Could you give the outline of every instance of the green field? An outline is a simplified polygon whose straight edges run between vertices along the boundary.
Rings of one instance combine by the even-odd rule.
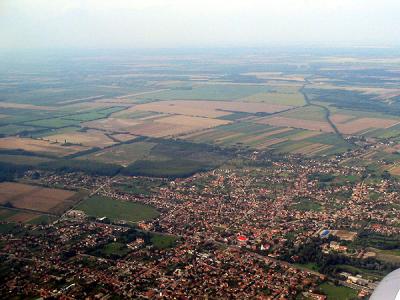
[[[172,179],[182,177],[187,177],[192,175],[198,172],[205,171],[212,169],[214,165],[192,160],[178,159],[171,159],[169,160],[158,161],[144,160],[139,160],[128,166],[127,168],[123,169],[123,173],[127,175],[134,176],[166,177]]]
[[[107,244],[102,247],[99,254],[105,257],[121,258],[122,257],[126,256],[130,251],[130,250],[125,244],[117,242],[114,242]]]
[[[37,120],[35,121],[27,122],[24,124],[28,125],[40,127],[51,128],[58,128],[71,126],[75,125],[79,123],[79,121],[63,119],[61,118],[52,118],[50,119]]]
[[[177,238],[178,237],[168,235],[154,234],[152,232],[150,242],[155,246],[153,247],[160,249],[170,248],[174,246],[176,242]]]
[[[3,135],[15,135],[24,132],[29,132],[37,130],[37,128],[29,126],[17,125],[12,125],[12,124],[10,125],[0,126],[0,134]]]
[[[249,96],[239,100],[241,101],[252,102],[267,103],[272,104],[276,104],[292,106],[302,106],[306,104],[304,97],[301,93],[297,92],[291,93],[283,93],[277,92],[273,93],[272,92],[268,93],[260,93]]]
[[[34,156],[14,155],[12,155],[0,154],[0,162],[13,163],[13,164],[24,165],[35,166],[41,163],[47,162],[52,160],[49,158],[40,157]]]
[[[144,158],[150,154],[150,150],[157,144],[152,142],[132,142],[134,143],[124,144],[109,148],[104,150],[80,157],[82,159],[87,159],[106,163],[117,164],[124,166],[126,166],[136,161]]]
[[[130,222],[136,222],[144,220],[149,220],[157,217],[159,213],[156,209],[150,206],[138,203],[132,202],[126,202],[100,196],[94,196],[90,198],[85,200],[75,208],[83,211],[90,216],[97,217],[106,217],[112,220],[122,220]]]
[[[145,95],[138,97],[141,99],[166,100],[178,100],[182,99],[187,100],[233,100],[243,98],[254,94],[261,93],[267,93],[272,89],[266,86],[250,85],[228,84],[230,85],[205,85],[194,87],[191,89],[177,89],[165,91]]]
[[[298,210],[301,211],[321,211],[322,208],[320,204],[316,202],[311,199],[302,197],[302,198],[297,199],[293,200],[297,202],[293,207]]]
[[[325,283],[324,283],[319,286],[319,290],[326,295],[327,295],[328,299],[329,300],[346,300],[357,299],[357,291],[347,287],[341,286],[336,286],[331,283],[327,282]]]

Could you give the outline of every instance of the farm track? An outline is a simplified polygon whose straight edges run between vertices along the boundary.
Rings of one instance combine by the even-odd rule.
[[[10,207],[2,205],[0,205],[0,208],[2,208],[19,212],[33,213],[38,214],[50,216],[57,217],[61,216],[59,215],[47,212],[45,212],[37,210],[24,208],[18,208]]]

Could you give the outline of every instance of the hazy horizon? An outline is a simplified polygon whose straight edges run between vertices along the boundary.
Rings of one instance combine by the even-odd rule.
[[[321,1],[293,0],[271,1],[207,0],[201,1],[165,0],[130,1],[126,0],[107,1],[101,0],[34,0],[3,0],[0,4],[0,37],[2,41],[0,49],[43,49],[76,48],[80,49],[107,48],[195,48],[224,47],[281,47],[285,46],[308,47],[398,47],[400,38],[400,20],[397,16],[400,9],[400,2],[392,0],[375,1],[371,0],[351,0]]]

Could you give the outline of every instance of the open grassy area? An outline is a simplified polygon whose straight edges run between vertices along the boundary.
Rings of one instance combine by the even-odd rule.
[[[117,242],[114,242],[107,244],[101,248],[100,253],[101,254],[106,257],[118,257],[118,258],[126,256],[130,251],[125,244]]]
[[[94,196],[87,199],[78,205],[76,209],[82,210],[87,214],[91,216],[98,217],[107,217],[112,220],[124,220],[130,222],[135,222],[152,219],[159,215],[158,211],[154,208],[150,206],[138,203],[121,201],[110,198],[99,196]]]
[[[154,247],[160,249],[170,248],[174,246],[176,242],[177,238],[178,237],[168,235],[154,234],[152,234],[150,240]]]
[[[356,299],[358,294],[357,291],[347,287],[341,286],[336,286],[329,282],[325,282],[327,283],[324,283],[319,286],[319,290],[327,296],[329,300],[347,300]]]
[[[295,199],[296,202],[294,206],[293,207],[298,210],[301,211],[320,211],[322,208],[320,204],[316,202],[311,199],[302,197],[302,198]]]

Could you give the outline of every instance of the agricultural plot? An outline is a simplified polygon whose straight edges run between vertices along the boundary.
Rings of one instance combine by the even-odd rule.
[[[29,104],[23,104],[19,103],[7,102],[0,101],[0,108],[11,108],[18,109],[33,110],[37,110],[44,111],[42,110],[52,111],[56,110],[56,108],[47,106],[40,106]]]
[[[121,142],[125,142],[130,141],[136,138],[137,138],[137,136],[129,134],[113,134],[111,135],[114,140]]]
[[[31,126],[27,126],[10,124],[11,125],[0,126],[0,134],[3,135],[14,135],[24,133],[28,133],[37,130],[37,128]]]
[[[299,119],[277,116],[272,116],[274,117],[269,117],[258,119],[256,122],[260,124],[265,124],[273,126],[298,128],[316,131],[327,132],[334,132],[333,128],[332,128],[328,122]]]
[[[150,111],[146,111],[136,110],[138,109],[134,106],[123,111],[119,112],[113,114],[112,117],[119,118],[137,119],[142,120],[159,116],[162,116],[162,114]]]
[[[256,85],[225,84],[211,84],[207,85],[196,86],[192,88],[178,89],[170,90],[146,95],[138,96],[139,99],[166,100],[174,100],[178,99],[191,100],[233,100],[243,98],[258,93],[269,92],[270,88],[266,86]]]
[[[40,216],[40,214],[21,212],[15,210],[5,209],[0,209],[0,220],[9,222],[22,223],[26,223]]]
[[[79,121],[73,120],[69,120],[61,118],[53,118],[49,119],[37,120],[24,123],[24,125],[39,127],[46,128],[59,128],[71,126],[79,124]]]
[[[67,208],[76,202],[78,199],[74,198],[75,192],[58,189],[53,189],[18,183],[4,182],[0,184],[0,204],[6,207],[24,209],[42,212],[46,212],[58,214],[63,212]]]
[[[87,159],[104,163],[117,164],[123,166],[127,166],[137,160],[145,159],[149,155],[150,151],[156,144],[151,142],[133,142],[135,143],[124,144],[113,147],[97,152],[87,155],[80,157],[80,159]]]
[[[39,139],[9,137],[8,137],[6,138],[0,138],[0,150],[22,150],[36,153],[39,155],[46,155],[50,156],[61,157],[76,153],[82,151],[89,149],[83,146],[75,145],[65,145],[58,143],[51,143],[51,142]]]
[[[240,99],[240,101],[247,102],[265,103],[278,105],[297,106],[302,106],[306,104],[304,97],[300,92],[290,93],[268,92],[270,93],[262,93],[256,94]]]
[[[109,119],[90,122],[85,124],[86,127],[95,128],[107,131],[111,133],[126,133],[137,136],[160,137],[175,137],[182,134],[230,123],[230,121],[206,118],[180,115],[172,115],[151,120],[145,120],[141,122],[140,120],[122,119],[109,118]]]
[[[248,122],[240,122],[232,124],[218,127],[214,129],[202,131],[197,133],[190,134],[183,137],[188,140],[205,143],[216,144],[223,146],[244,146],[256,149],[261,149],[274,148],[273,145],[279,144],[285,142],[292,144],[291,141],[296,142],[321,134],[320,132],[297,129],[286,127],[276,127]]]
[[[76,208],[83,211],[90,216],[97,217],[106,217],[112,220],[117,220],[115,221],[123,220],[129,222],[137,222],[141,221],[148,220],[155,218],[159,215],[158,211],[154,208],[150,206],[139,203],[133,202],[128,202],[117,200],[110,198],[98,196],[94,196],[87,199],[80,203]]]
[[[295,153],[302,154],[308,156],[313,156],[330,155],[344,152],[355,147],[333,133],[323,133],[315,131],[304,131],[298,133],[299,139],[294,136],[290,137],[290,139],[284,142],[274,145],[273,149],[278,152],[285,153]]]
[[[196,144],[179,140],[173,140],[149,139],[157,143],[151,150],[148,156],[143,159],[136,161],[121,171],[126,175],[174,178],[190,176],[198,172],[208,170],[220,165],[232,156],[228,153],[215,147],[204,144]]]
[[[0,162],[10,163],[11,162],[14,164],[21,165],[36,166],[42,163],[51,161],[51,159],[49,158],[33,156],[15,155],[0,154]]]
[[[132,108],[136,110],[152,111],[162,113],[169,113],[214,118],[228,115],[232,112],[259,113],[265,113],[267,114],[274,113],[290,109],[292,106],[278,104],[262,103],[237,102],[225,101],[198,101],[179,100],[175,101],[164,101],[139,105]]]
[[[368,118],[358,118],[358,119],[340,123],[335,123],[340,132],[351,135],[352,134],[363,134],[370,130],[382,128],[385,129],[391,129],[389,128],[396,125],[400,122],[397,120],[388,119]]]
[[[281,117],[298,119],[322,122],[326,122],[326,113],[323,108],[316,106],[307,106],[298,108],[285,112],[281,113],[277,116]]]
[[[110,118],[106,118],[108,119],[104,119],[87,122],[82,124],[85,127],[112,132],[129,133],[133,127],[139,124],[141,124],[140,123],[134,120],[124,119]]]
[[[102,148],[110,146],[115,144],[116,142],[107,136],[104,132],[96,130],[87,130],[85,131],[77,131],[65,133],[58,134],[44,137],[44,139],[48,140],[52,142],[58,142],[75,144],[90,147],[97,147]]]

